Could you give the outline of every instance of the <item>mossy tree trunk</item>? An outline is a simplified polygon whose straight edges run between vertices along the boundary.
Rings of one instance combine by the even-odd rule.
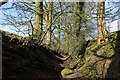
[[[51,41],[51,32],[52,20],[52,10],[53,4],[52,0],[49,0],[47,7],[48,5],[48,11],[46,15],[46,28],[47,32],[46,37],[46,44],[49,45]]]
[[[104,42],[105,37],[107,37],[108,33],[106,29],[105,16],[105,2],[100,0],[99,0],[98,5],[97,14],[97,18],[98,26],[97,24],[98,28],[98,44],[100,44],[103,40]]]
[[[78,25],[76,29],[76,36],[79,37],[81,28],[82,26],[82,19],[83,15],[82,17],[83,13],[84,2],[78,2],[76,3],[77,7],[76,13],[77,17],[79,17],[77,21]]]
[[[66,49],[69,53],[69,38],[70,40],[68,32],[65,33],[66,41]]]
[[[40,2],[40,0],[35,0],[35,12],[36,10],[35,15],[35,20],[34,24],[33,37],[37,39],[39,39],[40,38],[42,34],[42,30],[43,20],[43,2]]]
[[[73,21],[75,25],[73,28],[74,34],[75,35],[74,38],[76,40],[73,40],[77,43],[75,44],[79,44],[79,41],[82,39],[80,38],[82,33],[81,32],[82,29],[80,28],[83,28],[82,24],[83,26],[83,21],[82,21],[84,18],[84,14],[85,16],[84,11],[84,7],[85,3],[83,2],[76,2],[74,3],[73,4],[74,8],[73,6],[74,18],[73,20],[75,21]]]

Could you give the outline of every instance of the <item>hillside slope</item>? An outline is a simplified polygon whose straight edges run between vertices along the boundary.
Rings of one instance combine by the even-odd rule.
[[[4,80],[9,79],[26,80],[26,79],[33,80],[40,79],[40,80],[44,79],[59,80],[61,75],[60,73],[62,68],[64,68],[60,65],[62,64],[64,60],[60,59],[62,56],[58,53],[55,51],[49,49],[45,47],[37,45],[38,44],[28,45],[23,45],[24,43],[21,39],[22,37],[17,36],[17,35],[2,31],[1,30],[2,36],[2,79]],[[58,58],[59,56],[60,58]]]
[[[81,58],[77,56],[78,57],[73,57],[73,56],[63,63],[68,64],[67,68],[71,69],[75,72],[72,74],[64,76],[64,78],[81,78],[81,76],[84,76],[89,79],[93,79],[97,80],[95,79],[109,78],[120,79],[120,31],[119,31],[117,32],[110,33],[109,41],[108,39],[107,42],[103,43],[98,45],[96,39],[92,40],[90,40],[86,48],[85,54],[83,58]]]
[[[15,78],[21,80],[21,78],[26,80],[26,78],[33,80],[33,77],[35,80],[38,79],[48,79],[48,78],[52,80],[60,80],[61,76],[61,72],[64,70],[63,67],[72,70],[72,74],[68,74],[62,77],[62,79],[66,78],[70,78],[74,79],[77,78],[83,80],[95,79],[110,78],[119,79],[120,77],[120,31],[116,32],[110,33],[110,36],[106,43],[103,43],[99,45],[96,43],[97,41],[96,39],[88,41],[87,44],[83,59],[81,56],[73,53],[69,53],[72,55],[68,58],[69,59],[63,60],[57,57],[59,57],[64,58],[60,54],[55,51],[49,49],[45,47],[34,44],[35,45],[23,45],[23,44],[22,40],[18,39],[21,37],[11,37],[15,34],[5,33],[7,32],[2,32],[2,59],[3,59],[2,63],[3,65],[2,70],[3,74],[2,75],[3,79],[10,78]]]

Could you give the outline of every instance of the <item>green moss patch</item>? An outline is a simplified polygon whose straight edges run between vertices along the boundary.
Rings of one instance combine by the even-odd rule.
[[[68,75],[74,72],[73,71],[73,70],[66,68],[62,70],[61,73],[62,76]]]

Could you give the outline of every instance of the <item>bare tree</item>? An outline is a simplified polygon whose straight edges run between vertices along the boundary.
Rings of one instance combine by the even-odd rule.
[[[7,3],[8,0],[0,0],[0,6],[5,5],[3,4]]]

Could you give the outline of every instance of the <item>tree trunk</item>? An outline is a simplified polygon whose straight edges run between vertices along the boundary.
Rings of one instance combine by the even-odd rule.
[[[37,39],[39,39],[40,38],[42,34],[42,30],[43,20],[43,2],[39,2],[39,0],[35,0],[35,7],[36,11],[35,16],[35,20],[33,33],[33,37]]]
[[[69,53],[69,35],[67,31],[65,35],[66,39],[66,48]]]
[[[104,40],[108,35],[108,33],[106,29],[105,18],[105,11],[104,13],[105,9],[105,2],[98,2],[97,16],[98,28],[98,43],[99,45],[102,41],[106,41]]]
[[[46,37],[46,44],[49,45],[51,41],[51,28],[52,24],[51,26],[52,22],[52,8],[53,2],[50,1],[52,0],[49,0],[48,5],[48,13],[46,15],[46,28],[47,32]]]
[[[81,28],[82,26],[82,19],[83,15],[82,17],[83,13],[84,2],[77,2],[77,13],[79,18],[78,19],[78,26],[76,32],[76,36],[79,37]]]

